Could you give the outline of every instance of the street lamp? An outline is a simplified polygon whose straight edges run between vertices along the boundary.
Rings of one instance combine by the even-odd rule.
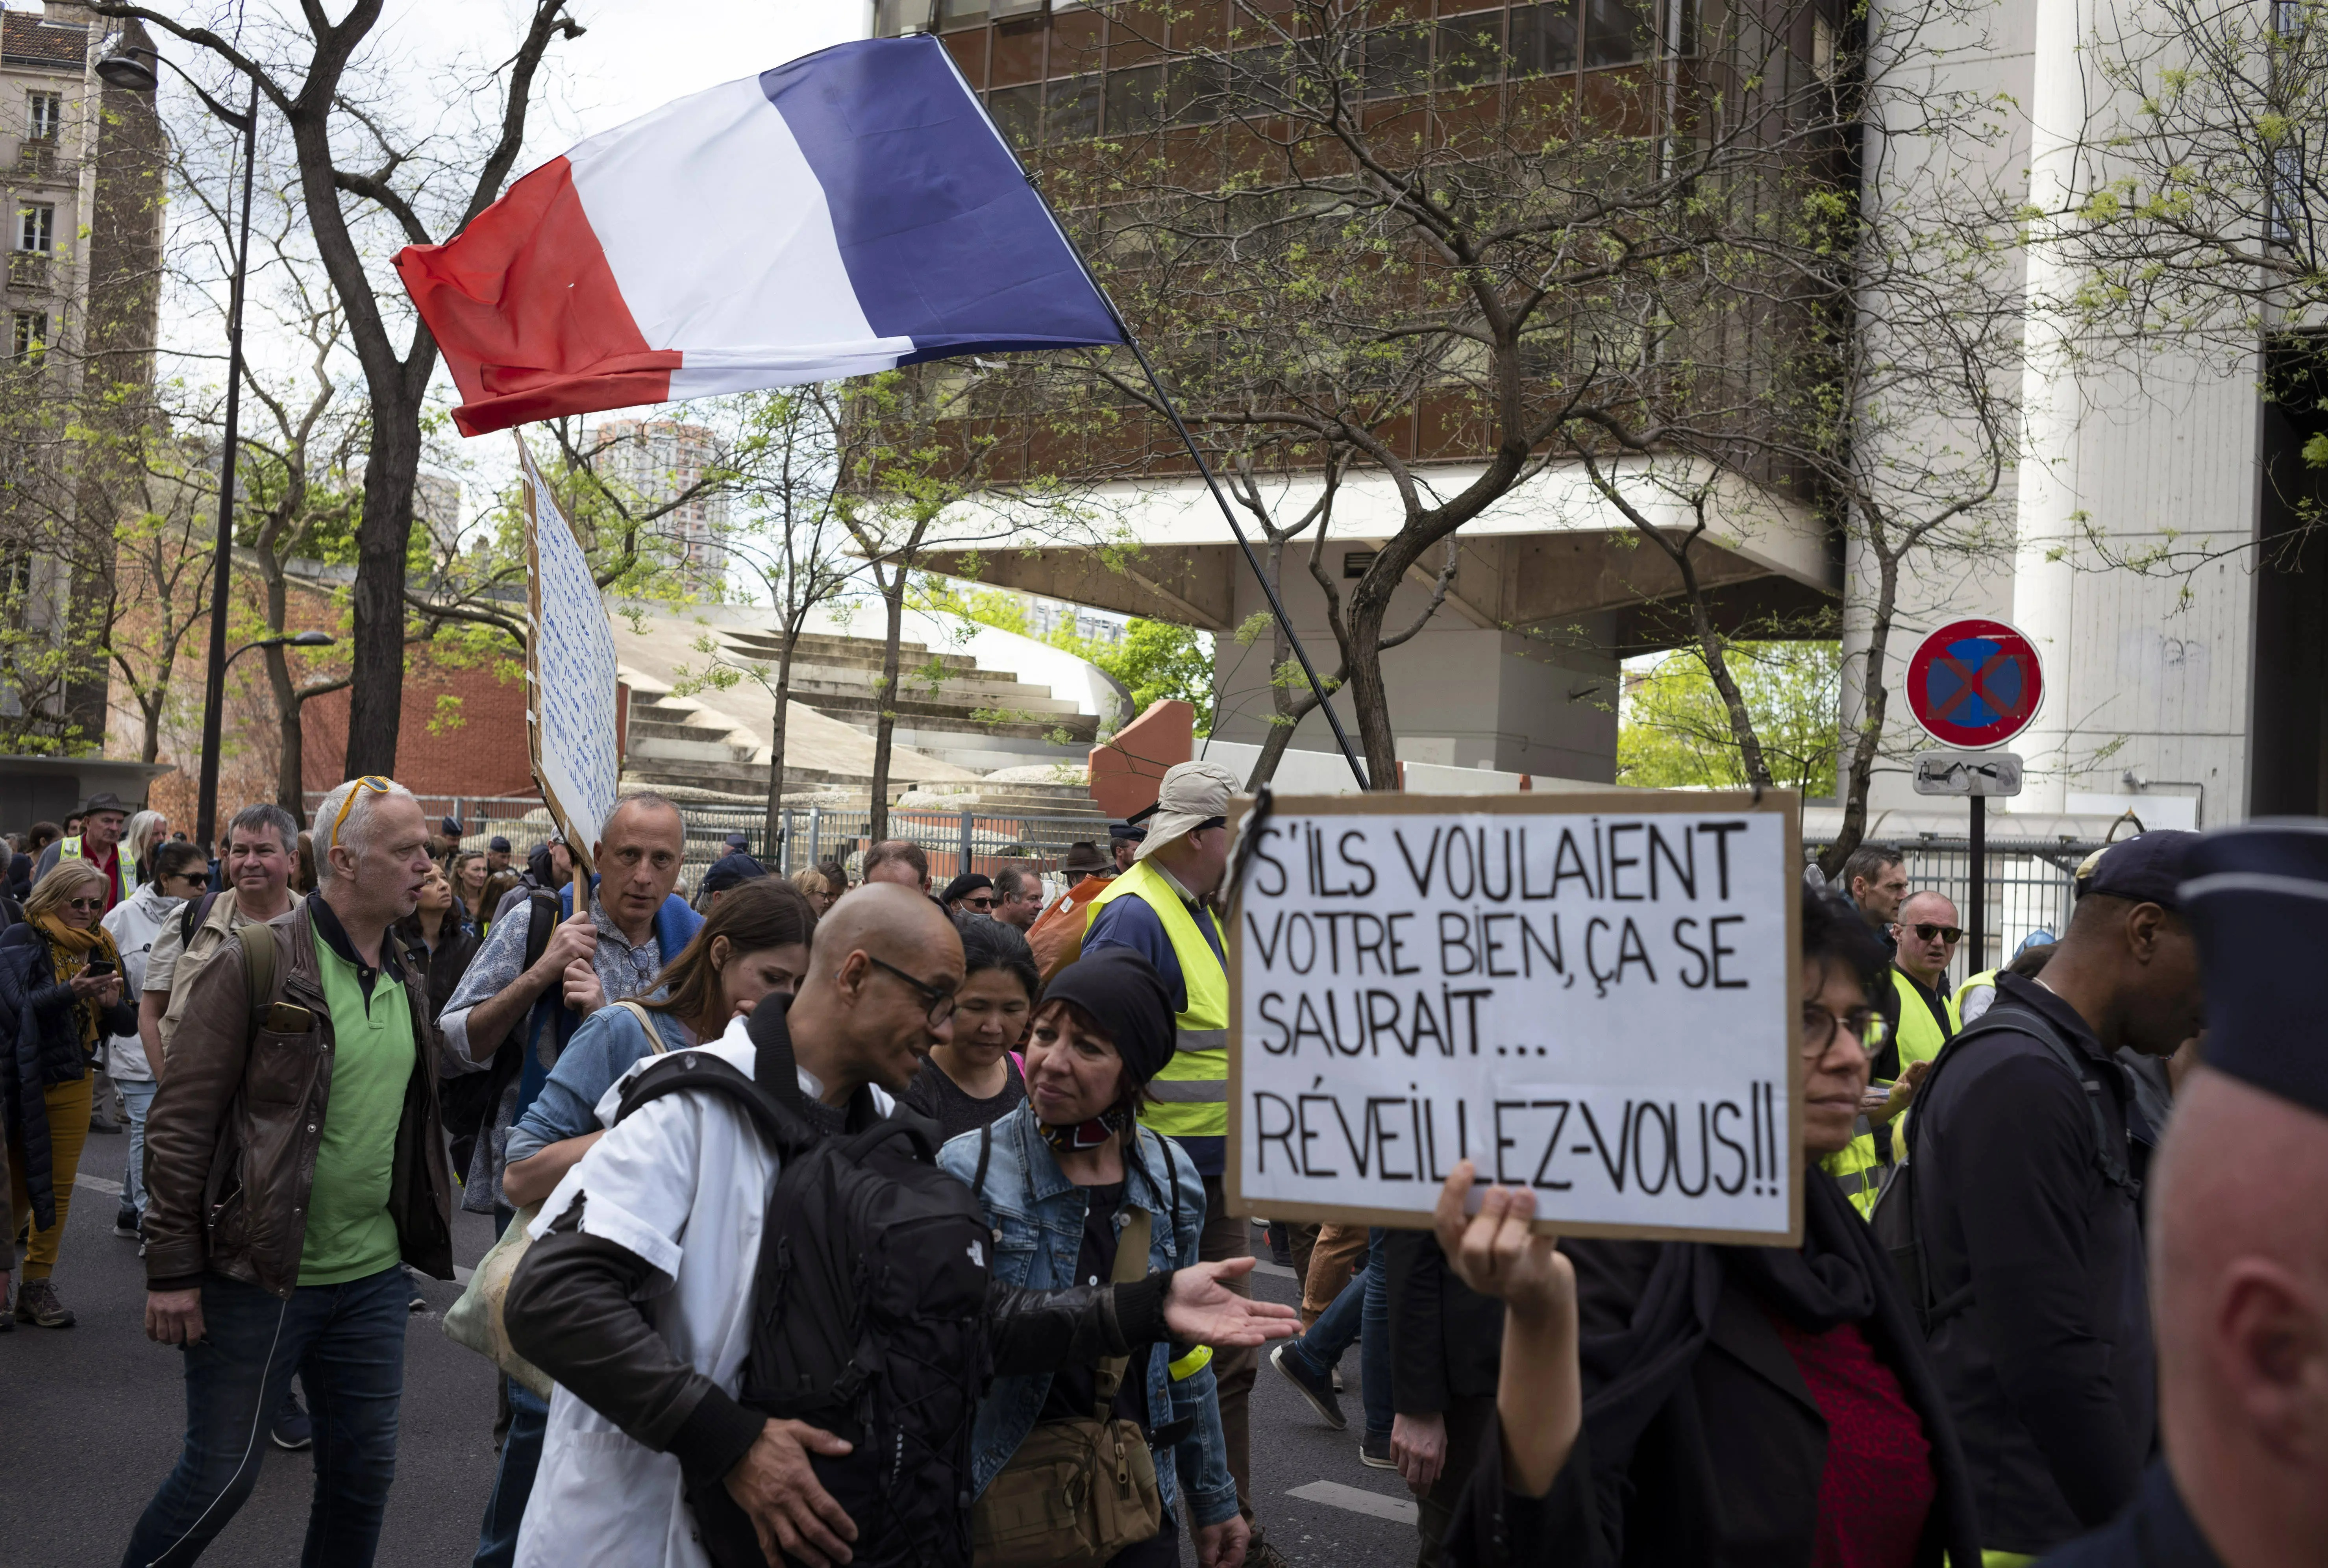
[[[224,667],[229,667],[244,653],[255,649],[277,646],[320,647],[334,645],[337,640],[333,634],[318,631],[308,631],[296,634],[274,635],[254,641],[237,649],[224,660]]]
[[[232,522],[239,438],[239,399],[243,363],[242,323],[254,183],[258,83],[251,75],[248,109],[239,112],[226,107],[178,67],[170,68],[191,86],[211,114],[243,136],[242,204],[229,307],[230,357],[206,681],[195,842],[211,842],[216,820],[225,671],[229,660],[226,644],[232,544]],[[159,86],[157,66],[165,63],[153,47],[123,42],[95,67],[95,73],[108,84],[131,91],[152,92]]]

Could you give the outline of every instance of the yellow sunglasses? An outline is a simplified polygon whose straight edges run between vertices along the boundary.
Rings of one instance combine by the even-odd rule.
[[[378,775],[362,775],[354,781],[354,787],[350,788],[338,812],[327,840],[327,851],[336,846],[338,833],[345,822],[357,798],[367,788],[384,794],[390,793],[393,781]]]

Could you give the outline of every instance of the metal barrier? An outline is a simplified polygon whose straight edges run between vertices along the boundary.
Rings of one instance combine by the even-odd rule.
[[[1991,839],[1986,841],[1984,859],[1985,954],[1962,953],[1951,974],[1956,981],[2004,963],[2032,931],[2045,930],[2057,937],[2065,933],[2074,900],[2074,874],[2080,862],[2103,846],[2101,840]],[[1931,889],[1949,897],[1967,926],[1971,848],[1968,837],[1935,837],[1890,842],[1904,855],[1911,891]],[[1821,842],[1805,845],[1815,855],[1828,847]]]

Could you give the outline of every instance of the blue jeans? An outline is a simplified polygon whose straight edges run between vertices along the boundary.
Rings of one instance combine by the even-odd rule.
[[[1319,1377],[1328,1376],[1354,1340],[1361,1346],[1361,1394],[1367,1436],[1387,1440],[1394,1420],[1385,1260],[1385,1230],[1370,1229],[1367,1263],[1303,1335],[1290,1341],[1286,1349]]]
[[[520,1529],[545,1442],[548,1404],[513,1378],[507,1387],[512,1419],[502,1446],[493,1490],[488,1498],[473,1568],[508,1568],[513,1563]]]
[[[192,1563],[249,1495],[268,1445],[268,1420],[280,1406],[293,1371],[299,1373],[312,1408],[315,1481],[302,1561],[305,1568],[366,1568],[371,1563],[393,1475],[408,1319],[408,1287],[401,1268],[393,1267],[343,1284],[296,1288],[287,1302],[253,1285],[212,1273],[201,1285],[205,1338],[183,1351],[188,1416],[182,1458],[136,1524],[123,1559],[124,1568]]]
[[[127,1159],[122,1197],[123,1205],[135,1210],[141,1221],[147,1205],[142,1169],[146,1116],[158,1087],[156,1081],[115,1078],[115,1084],[122,1097],[129,1121]]]

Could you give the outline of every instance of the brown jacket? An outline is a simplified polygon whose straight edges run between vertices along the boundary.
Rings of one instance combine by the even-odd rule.
[[[207,1271],[249,1282],[287,1300],[296,1283],[318,1147],[328,1105],[334,1037],[324,996],[313,921],[304,902],[266,926],[277,945],[277,986],[270,1000],[308,1009],[314,1025],[295,1034],[252,1028],[243,948],[229,941],[198,975],[146,1122],[146,1264],[150,1291],[194,1289]],[[436,1099],[436,1038],[418,978],[396,962],[392,936],[384,945],[382,983],[401,982],[412,1009],[416,1054],[396,1139],[390,1202],[406,1262],[436,1278],[451,1279],[450,1216],[452,1186]]]

